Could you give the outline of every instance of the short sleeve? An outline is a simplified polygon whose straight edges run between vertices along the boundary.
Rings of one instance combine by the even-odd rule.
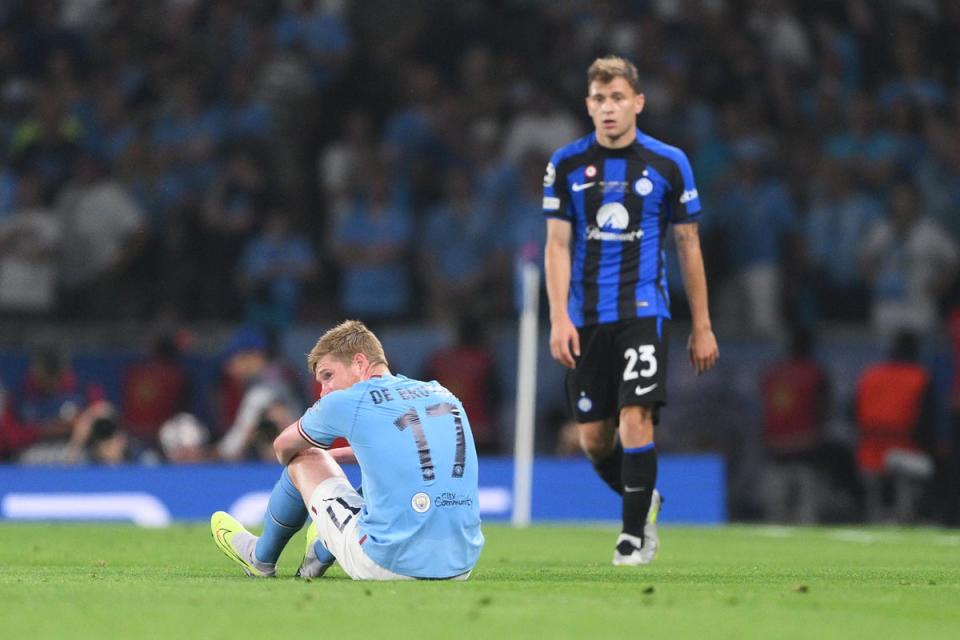
[[[671,222],[675,223],[694,222],[698,220],[701,212],[701,206],[697,189],[695,183],[692,168],[686,154],[679,149],[675,149],[675,153],[671,155],[677,169],[672,177],[672,195],[673,199],[672,206],[673,214]]]
[[[559,175],[559,167],[562,157],[559,150],[554,153],[546,167],[543,182],[543,202],[542,206],[544,216],[558,218],[565,220],[571,220],[569,209],[569,197],[566,187],[566,175]]]
[[[330,394],[315,403],[305,412],[298,422],[298,429],[302,437],[314,446],[324,449],[329,448],[336,439],[340,437],[348,438],[353,424],[356,403],[349,394],[339,391]]]

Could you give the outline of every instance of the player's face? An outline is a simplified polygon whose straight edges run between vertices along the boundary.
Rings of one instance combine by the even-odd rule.
[[[356,358],[348,363],[329,355],[318,360],[316,367],[316,380],[321,386],[321,398],[334,391],[348,388],[362,379],[363,364],[356,362]]]
[[[636,93],[627,80],[621,77],[616,77],[607,84],[597,81],[591,82],[586,102],[588,112],[593,121],[598,139],[601,145],[611,147],[625,146],[631,143],[635,136],[636,116],[642,111],[644,104],[644,95]]]

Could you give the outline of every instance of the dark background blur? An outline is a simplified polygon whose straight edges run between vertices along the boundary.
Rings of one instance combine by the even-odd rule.
[[[60,359],[46,413],[60,415],[68,387],[74,404],[133,402],[128,369],[164,345],[188,381],[177,409],[190,409],[213,442],[228,428],[242,390],[225,387],[221,349],[237,326],[257,326],[271,342],[270,355],[307,404],[313,392],[301,372],[303,355],[325,326],[357,316],[380,332],[396,369],[411,375],[455,376],[485,432],[487,451],[510,451],[518,265],[542,261],[541,179],[551,151],[591,130],[583,103],[586,68],[595,57],[613,52],[637,62],[646,101],[639,128],[687,151],[704,207],[701,230],[722,365],[703,379],[694,379],[683,358],[686,311],[678,269],[669,265],[675,316],[671,401],[657,440],[665,451],[720,451],[730,464],[734,515],[757,516],[764,501],[749,490],[776,456],[767,433],[776,394],[762,379],[800,335],[826,382],[818,388],[817,452],[857,503],[858,379],[905,331],[918,338],[916,362],[930,378],[915,448],[934,462],[925,484],[954,483],[960,391],[955,370],[960,341],[960,4],[951,0],[768,0],[504,1],[186,0],[6,0],[0,4],[0,390],[5,424],[22,428],[31,375]],[[559,368],[541,354],[538,450],[571,453]],[[10,435],[0,454],[16,460],[37,441]],[[849,507],[842,502],[819,509],[834,515]]]

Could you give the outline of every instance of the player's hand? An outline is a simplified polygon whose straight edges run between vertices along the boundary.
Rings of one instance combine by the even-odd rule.
[[[704,373],[715,365],[719,357],[719,350],[716,338],[712,329],[694,329],[691,333],[688,342],[688,353],[690,362],[698,375]]]
[[[554,321],[551,326],[550,343],[551,356],[565,366],[571,369],[575,367],[575,358],[580,356],[579,334],[577,329],[566,315],[562,319]]]

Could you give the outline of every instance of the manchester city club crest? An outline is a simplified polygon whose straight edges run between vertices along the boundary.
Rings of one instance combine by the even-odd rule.
[[[429,495],[423,492],[418,492],[411,498],[411,506],[414,511],[418,513],[425,513],[431,507],[431,501]]]

